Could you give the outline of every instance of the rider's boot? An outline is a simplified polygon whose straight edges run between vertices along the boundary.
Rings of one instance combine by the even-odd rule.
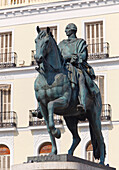
[[[79,95],[81,96],[77,98],[79,98],[79,103],[81,104],[77,105],[77,109],[83,110],[81,111],[84,113],[86,113],[86,95],[85,90],[81,91],[80,91]]]
[[[80,110],[82,110],[83,113],[86,113],[86,89],[85,82],[83,74],[80,74],[79,83],[79,96],[78,94],[79,102],[81,104],[77,105],[77,109]]]
[[[37,110],[36,109],[33,113],[32,111],[32,116],[35,117],[39,118],[40,119],[44,118],[43,117],[41,113],[40,107],[38,107]]]

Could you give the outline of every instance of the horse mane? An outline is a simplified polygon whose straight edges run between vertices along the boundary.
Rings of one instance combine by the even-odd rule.
[[[60,57],[61,63],[64,64],[64,61],[63,56],[62,56],[58,46],[56,40],[55,40],[53,35],[51,31],[49,34],[53,40],[58,51],[58,53]]]

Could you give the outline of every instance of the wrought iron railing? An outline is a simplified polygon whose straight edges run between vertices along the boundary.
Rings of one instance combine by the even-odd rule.
[[[92,60],[101,59],[108,58],[109,56],[109,43],[105,42],[106,43],[98,43],[92,44],[88,44],[88,48],[87,46],[88,50],[88,60]],[[35,61],[34,57],[36,50],[32,50],[31,53],[31,65],[36,65],[36,61]]]
[[[16,67],[17,58],[17,54],[14,52],[11,52],[7,53],[0,53],[0,68],[11,67]]]
[[[109,43],[105,42],[106,43],[98,43],[92,44],[88,44],[88,59],[91,60],[102,59],[110,57],[109,56]]]
[[[38,117],[33,117],[33,113],[38,111],[34,110],[30,110],[29,113],[29,126],[42,126],[46,125],[45,122],[46,121],[42,118],[43,119],[36,118]],[[61,116],[54,115],[54,121],[55,125],[62,125],[63,124],[63,120],[62,120]]]
[[[47,3],[55,1],[53,0],[0,0],[0,7],[15,7],[13,6],[17,7],[15,6],[29,5],[39,3],[39,4],[42,3]],[[62,1],[64,0],[60,0],[58,1]]]
[[[16,112],[12,111],[8,111],[10,112],[3,112],[1,113],[0,111],[0,128],[5,128],[16,127],[17,125],[17,116]]]
[[[34,56],[36,52],[36,50],[32,50],[31,53],[31,65],[36,65],[36,60],[35,62]]]
[[[45,120],[43,119],[38,119],[37,117],[33,117],[33,113],[37,111],[35,110],[30,110],[29,113],[30,113],[29,116],[29,126],[42,126],[46,125],[45,122]],[[102,106],[101,121],[110,121],[111,119],[111,105],[109,104],[103,104]],[[61,116],[56,116],[55,114],[54,119],[54,121],[56,125],[60,125],[63,124],[63,120]],[[80,121],[83,122],[87,122],[87,118],[85,121]]]
[[[101,119],[102,121],[105,120],[105,121],[108,120],[106,121],[111,120],[111,105],[109,104],[103,104],[102,107]]]

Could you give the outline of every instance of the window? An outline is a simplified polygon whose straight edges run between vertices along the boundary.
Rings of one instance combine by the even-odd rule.
[[[0,145],[0,169],[3,170],[10,170],[10,152],[9,148],[5,145]]]
[[[108,43],[104,43],[103,26],[103,21],[99,21],[97,22],[93,22],[85,23],[85,27],[86,39],[88,46],[88,50],[89,56],[90,58],[90,54],[93,55],[98,55],[97,57],[101,57],[102,56],[98,56],[104,54],[104,53],[107,54],[108,52]]]
[[[5,120],[11,118],[9,116],[11,115],[7,113],[10,113],[11,109],[11,85],[5,84],[0,84],[0,112],[2,116],[1,117],[1,122],[3,122]]]
[[[89,141],[86,148],[86,159],[93,162],[99,163],[99,160],[95,160],[94,156],[93,155],[93,147],[91,141]]]
[[[105,103],[104,98],[104,76],[102,75],[98,76],[96,76],[95,82],[98,86],[100,90],[102,100],[102,104],[104,104]]]
[[[50,29],[51,33],[52,31],[53,36],[57,43],[57,26],[51,26]],[[41,27],[43,28],[39,28],[42,30],[46,30],[46,27]]]
[[[88,44],[103,43],[103,21],[100,21],[98,22],[87,23],[85,24],[86,28],[86,40]]]
[[[20,4],[25,3],[25,0],[11,0],[11,4],[15,4],[13,5],[17,4]]]
[[[41,155],[45,155],[51,153],[52,147],[52,146],[51,142],[46,142],[42,144],[39,150],[39,154]]]
[[[9,32],[5,33],[0,33],[0,63],[7,63],[11,62],[11,58],[12,46],[12,32]]]

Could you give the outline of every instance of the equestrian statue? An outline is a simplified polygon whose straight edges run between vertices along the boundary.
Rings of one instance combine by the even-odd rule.
[[[36,54],[34,57],[36,61],[38,66],[36,69],[39,73],[35,81],[34,86],[36,98],[38,102],[39,106],[37,110],[37,118],[44,118],[50,137],[52,145],[52,150],[50,154],[57,154],[57,148],[55,138],[60,138],[61,134],[60,130],[55,127],[53,114],[62,115],[70,132],[72,133],[73,139],[72,145],[68,151],[68,154],[72,155],[75,149],[81,140],[78,133],[77,126],[78,122],[86,119],[89,121],[89,125],[91,137],[91,141],[93,146],[93,152],[95,159],[100,159],[100,164],[104,164],[105,156],[105,146],[104,141],[101,130],[101,122],[100,118],[101,112],[102,107],[101,96],[99,89],[94,81],[95,75],[93,68],[87,63],[88,54],[87,47],[85,40],[76,37],[77,28],[75,24],[71,23],[66,26],[65,32],[69,39],[63,40],[58,46],[48,26],[46,31],[42,30],[38,27],[37,28],[38,35],[35,40],[36,46]]]

